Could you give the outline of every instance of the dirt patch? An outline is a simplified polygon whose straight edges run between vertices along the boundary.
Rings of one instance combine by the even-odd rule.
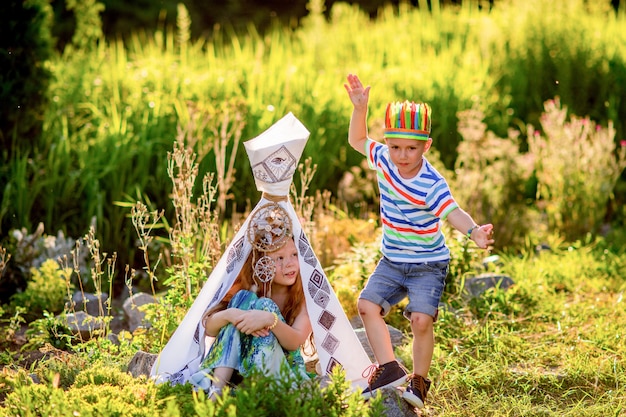
[[[10,354],[11,362],[7,364],[5,359],[0,364],[0,371],[9,365],[11,368],[20,367],[29,370],[34,363],[46,357],[46,353],[41,352],[38,349],[24,350],[28,340],[26,334],[27,326],[22,326],[16,333],[9,331],[8,325],[0,325],[0,333],[3,337],[3,339],[0,343],[0,351]]]

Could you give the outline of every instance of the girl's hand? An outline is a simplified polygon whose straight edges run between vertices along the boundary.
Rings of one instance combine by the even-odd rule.
[[[266,336],[270,334],[267,328],[273,324],[274,320],[274,316],[271,312],[255,310],[244,311],[237,322],[233,323],[238,330],[244,334],[258,336]]]
[[[369,97],[370,85],[364,88],[360,80],[357,75],[353,74],[349,74],[347,77],[347,83],[343,84],[355,108],[366,109],[367,107]]]
[[[205,330],[205,335],[215,337],[222,327],[223,327],[230,323],[234,325],[241,320],[245,311],[237,308],[227,308],[227,309],[215,312],[204,316],[202,320],[202,324]]]

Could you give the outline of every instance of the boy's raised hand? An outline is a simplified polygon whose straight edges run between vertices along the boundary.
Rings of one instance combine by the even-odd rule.
[[[355,108],[367,108],[368,101],[369,97],[370,85],[364,88],[360,80],[357,75],[353,74],[348,74],[347,79],[347,83],[343,84]]]

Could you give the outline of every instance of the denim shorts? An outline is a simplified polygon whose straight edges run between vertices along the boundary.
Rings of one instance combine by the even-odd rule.
[[[445,281],[449,267],[449,262],[445,261],[414,264],[415,263],[400,263],[391,261],[385,257],[382,257],[366,284],[359,297],[381,306],[381,315],[387,315],[391,308],[408,296],[409,301],[404,312],[405,317],[410,318],[410,313],[417,312],[429,315],[436,319],[437,315],[439,302],[445,285]]]

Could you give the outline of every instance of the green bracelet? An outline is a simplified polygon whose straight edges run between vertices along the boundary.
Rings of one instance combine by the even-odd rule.
[[[475,225],[469,229],[468,230],[466,235],[468,239],[471,239],[471,235],[474,230],[479,228],[480,226],[476,224],[477,225]]]

